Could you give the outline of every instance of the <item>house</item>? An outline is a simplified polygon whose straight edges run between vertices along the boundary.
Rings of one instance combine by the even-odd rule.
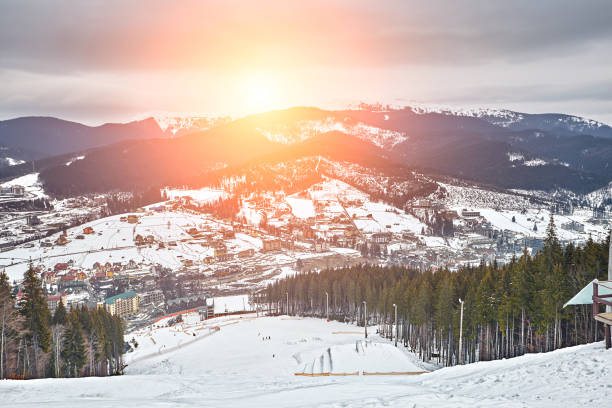
[[[60,271],[67,270],[69,265],[67,264],[69,263],[56,263],[54,267],[54,271]]]
[[[138,312],[139,304],[139,299],[138,295],[134,292],[124,292],[126,293],[119,294],[106,299],[105,298],[104,304],[105,310],[112,315],[120,316],[121,317],[132,314]]]
[[[127,222],[131,224],[134,224],[138,222],[138,216],[134,214],[131,214],[127,216]]]
[[[225,245],[223,244],[218,244],[213,247],[214,251],[214,257],[217,258],[219,257],[227,254],[227,249]]]
[[[58,245],[62,246],[67,244],[68,243],[68,239],[67,239],[66,235],[63,234],[59,236],[55,242],[56,245]]]
[[[83,229],[83,234],[89,235],[87,234],[92,234],[94,233],[94,229],[92,227],[88,226]]]

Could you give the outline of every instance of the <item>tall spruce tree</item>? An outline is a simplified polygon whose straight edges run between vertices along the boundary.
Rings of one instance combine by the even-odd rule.
[[[81,369],[84,365],[86,361],[86,352],[80,323],[76,314],[71,313],[69,317],[68,326],[64,334],[63,345],[61,356],[65,363],[66,373],[70,376],[78,377]]]
[[[44,351],[45,353],[49,351],[51,340],[51,333],[49,326],[51,318],[45,297],[44,298],[41,283],[31,263],[24,275],[23,286],[24,297],[21,305],[20,310],[25,319],[25,328],[28,333],[28,337],[33,340],[34,344]]]
[[[65,325],[67,322],[67,312],[65,307],[62,301],[60,300],[56,308],[53,318],[53,324],[56,325]]]

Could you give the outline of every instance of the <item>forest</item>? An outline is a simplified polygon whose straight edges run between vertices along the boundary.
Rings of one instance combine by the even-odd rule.
[[[436,361],[445,366],[478,361],[508,358],[532,352],[541,352],[601,340],[603,336],[603,329],[593,318],[591,305],[570,306],[563,308],[563,304],[594,279],[606,280],[607,274],[609,239],[600,243],[589,240],[584,247],[561,246],[551,216],[543,249],[531,257],[525,248],[520,258],[514,258],[504,266],[483,263],[477,267],[464,267],[453,273],[447,269],[421,271],[398,266],[386,267],[367,265],[300,274],[274,282],[258,295],[258,302],[268,308],[293,315],[322,317],[364,325],[366,319],[368,326],[377,326],[381,335],[398,340],[425,361]],[[459,353],[461,302],[463,302],[463,316],[461,357]],[[394,303],[397,308],[397,325],[395,319]]]
[[[23,379],[58,377],[104,376],[120,374],[123,368],[122,357],[124,350],[124,327],[119,317],[113,316],[103,309],[72,308],[68,311],[60,300],[53,316],[50,312],[41,282],[31,264],[24,276],[23,285],[16,294],[5,272],[0,272],[0,378]]]

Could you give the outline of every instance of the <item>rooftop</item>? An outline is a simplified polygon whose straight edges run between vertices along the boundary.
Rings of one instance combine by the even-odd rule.
[[[138,295],[134,292],[125,292],[105,299],[105,303],[108,304],[114,304],[116,300],[121,299],[130,299]]]

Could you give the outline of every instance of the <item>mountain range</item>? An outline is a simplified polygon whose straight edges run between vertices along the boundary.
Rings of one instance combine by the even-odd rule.
[[[457,111],[411,107],[396,109],[325,110],[306,106],[284,110],[267,112],[238,119],[180,121],[178,127],[161,126],[154,118],[123,124],[110,124],[92,127],[52,118],[21,118],[0,122],[0,145],[19,151],[28,162],[0,169],[0,177],[10,177],[31,171],[33,159],[48,192],[60,195],[141,188],[150,186],[196,184],[202,175],[223,167],[238,168],[265,160],[278,162],[316,156],[322,156],[338,161],[401,171],[444,175],[506,189],[569,190],[578,193],[588,193],[612,181],[612,128],[599,122],[563,114],[529,114],[504,110],[469,110]],[[77,161],[69,160],[77,154],[85,158]]]

